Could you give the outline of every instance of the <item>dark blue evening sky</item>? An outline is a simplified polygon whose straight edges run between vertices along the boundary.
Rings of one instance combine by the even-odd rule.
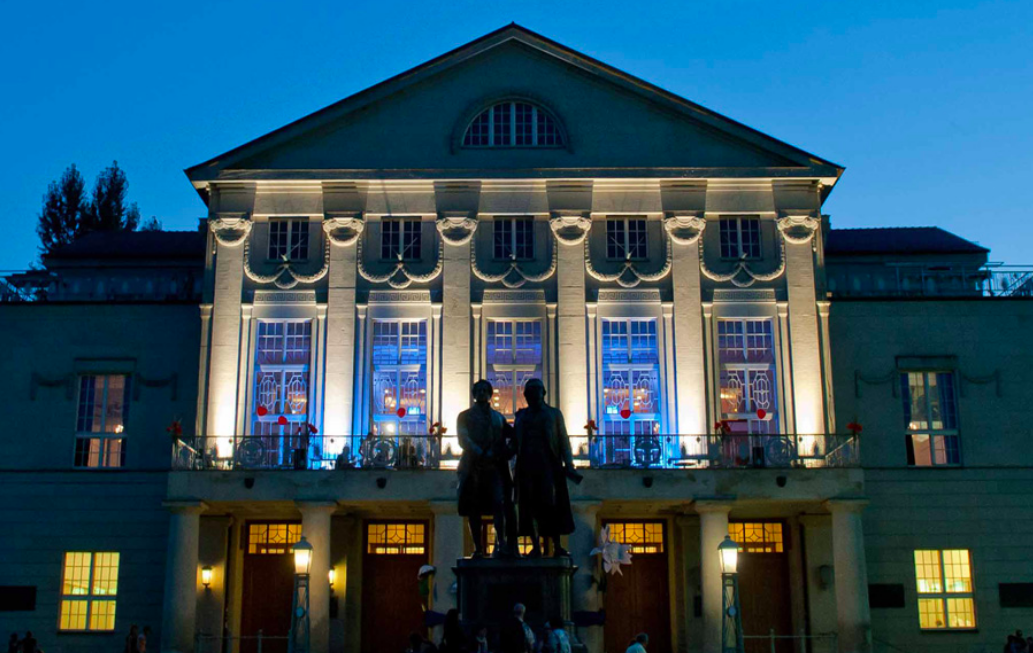
[[[1033,230],[1028,199],[1033,168],[1033,1],[1007,1],[703,2],[687,0],[659,3],[600,0],[567,6],[557,2],[258,2],[70,2],[0,3],[0,190],[5,201],[0,269],[25,268],[36,256],[35,222],[47,184],[74,161],[91,183],[100,169],[116,158],[130,179],[130,199],[139,202],[143,216],[157,215],[168,229],[191,229],[206,211],[182,170],[513,21],[776,137],[845,166],[846,174],[825,206],[835,226],[939,225],[993,249],[992,260],[1033,264],[1027,245]]]

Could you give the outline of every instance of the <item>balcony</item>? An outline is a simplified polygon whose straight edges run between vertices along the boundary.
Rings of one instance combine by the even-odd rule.
[[[837,270],[830,264],[828,274],[828,295],[833,298],[870,297],[971,298],[975,297],[1014,298],[1033,298],[1033,266],[1010,266],[995,264],[968,267],[949,264],[939,265],[891,264],[847,267],[844,263],[844,269]]]
[[[570,435],[576,467],[595,469],[736,469],[855,468],[860,466],[859,438],[852,434],[742,434],[726,435],[705,434],[701,435],[647,435],[625,436],[603,435]],[[424,470],[455,469],[460,452],[456,438],[449,436],[277,436],[237,435],[178,439],[172,448],[172,469],[177,471],[228,470],[331,470],[342,471],[367,469]]]

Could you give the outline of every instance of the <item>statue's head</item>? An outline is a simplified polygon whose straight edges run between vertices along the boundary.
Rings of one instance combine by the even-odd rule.
[[[493,387],[487,380],[482,379],[476,382],[472,388],[472,393],[475,403],[483,405],[488,405],[494,392]]]
[[[524,386],[524,397],[529,407],[537,407],[544,403],[546,392],[544,384],[541,379],[533,378],[527,381]]]

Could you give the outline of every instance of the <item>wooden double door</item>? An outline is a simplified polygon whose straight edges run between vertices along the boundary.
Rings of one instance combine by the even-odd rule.
[[[262,653],[287,653],[287,638],[290,630],[294,585],[294,568],[291,547],[300,538],[301,524],[296,522],[252,522],[247,524],[247,538],[243,564],[243,582],[241,628],[242,639],[240,653],[257,653],[259,649],[257,638],[260,632],[264,639],[261,648]]]
[[[773,631],[778,636],[790,636],[794,634],[792,629],[791,593],[788,555],[791,543],[783,522],[731,522],[730,534],[740,545],[738,569],[739,595],[743,633],[748,636],[768,636]],[[745,639],[745,653],[770,653],[772,649],[770,639]],[[778,653],[794,653],[793,639],[776,639],[774,651]]]
[[[421,595],[418,574],[421,567],[428,563],[428,524],[421,521],[396,522],[369,521],[364,524],[364,550],[362,571],[361,636],[361,653],[393,653],[406,650],[410,633],[417,632],[426,635],[424,624],[424,599]],[[448,587],[441,587],[438,592],[448,592]]]
[[[649,636],[649,653],[671,653],[671,607],[670,603],[668,551],[666,521],[615,521],[602,524],[609,529],[611,539],[631,547],[633,564],[620,567],[621,574],[607,575],[605,597],[604,649],[606,653],[623,653],[637,634],[644,632]]]

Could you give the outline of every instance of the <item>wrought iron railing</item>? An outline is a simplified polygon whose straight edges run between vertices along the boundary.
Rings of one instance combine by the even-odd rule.
[[[399,436],[349,436],[297,435],[293,436],[236,435],[187,438],[178,439],[173,446],[173,468],[185,470],[230,470],[234,469],[273,470],[338,470],[366,468],[381,469],[436,469],[440,467],[442,446],[440,437],[429,435]]]
[[[948,264],[944,265],[894,265],[849,268],[838,274],[831,269],[828,274],[828,291],[832,297],[992,297],[1033,298],[1033,266],[1008,266],[996,264],[969,267]]]
[[[570,435],[576,466],[598,469],[652,469],[847,468],[860,466],[859,438],[852,434],[608,435]],[[181,438],[173,446],[173,468],[179,470],[264,470],[435,469],[454,468],[461,450],[455,437],[426,435],[400,436],[373,435],[361,436],[284,436],[237,435]]]

